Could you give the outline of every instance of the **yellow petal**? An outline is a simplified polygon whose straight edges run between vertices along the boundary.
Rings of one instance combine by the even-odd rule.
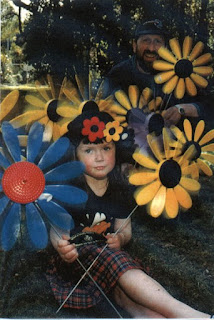
[[[177,60],[171,52],[165,47],[160,47],[160,49],[158,51],[159,56],[165,60],[174,64],[178,61]]]
[[[146,186],[141,187],[136,190],[134,194],[134,197],[138,205],[144,205],[151,201],[153,199],[157,192],[161,184],[159,180],[157,180]]]
[[[58,124],[57,123],[53,123],[53,141],[55,141],[60,138],[61,134],[60,128]]]
[[[203,146],[201,149],[203,152],[214,152],[214,143],[211,143],[211,144]]]
[[[184,127],[184,131],[186,135],[188,141],[191,141],[192,139],[192,126],[189,120],[187,119],[185,119],[183,123]]]
[[[197,181],[193,179],[185,177],[182,177],[180,181],[180,185],[186,189],[187,190],[192,192],[196,192],[200,190],[200,183]]]
[[[18,138],[20,146],[25,147],[27,146],[28,136],[29,135],[18,135]]]
[[[208,162],[212,162],[210,163],[214,164],[214,155],[206,153],[201,153],[201,157],[208,161]]]
[[[43,135],[43,139],[46,143],[47,142],[51,141],[53,134],[53,122],[49,120],[45,127],[45,129]]]
[[[197,125],[195,131],[194,137],[194,141],[197,142],[200,138],[204,130],[205,126],[205,122],[202,120],[200,120]]]
[[[146,87],[147,88],[143,89],[141,96],[141,98],[143,98],[146,102],[147,103],[150,99],[152,95],[152,90],[150,88]]]
[[[199,158],[196,160],[199,167],[202,172],[208,176],[212,176],[213,174],[212,170],[207,163]]]
[[[146,156],[137,151],[133,155],[133,159],[137,162],[142,166],[150,169],[156,169],[157,167],[157,162],[150,157],[146,157]]]
[[[162,89],[165,94],[170,94],[175,88],[177,84],[179,77],[176,75],[174,75],[163,87]]]
[[[163,131],[163,140],[165,155],[166,159],[169,159],[170,147],[171,138],[170,137],[168,132],[166,128],[164,126],[162,133]]]
[[[137,86],[135,85],[130,85],[128,89],[129,98],[131,103],[134,108],[138,107],[137,106],[139,95],[139,90]]]
[[[44,86],[42,86],[42,85],[37,79],[35,82],[35,85],[37,89],[40,94],[45,100],[46,102],[50,100],[51,99],[47,92],[48,88],[44,88]]]
[[[85,86],[82,79],[76,74],[75,75],[75,79],[80,93],[82,97],[82,100],[88,100],[89,98],[85,92]]]
[[[201,76],[195,73],[192,73],[190,76],[191,79],[195,82],[197,86],[204,88],[208,85],[208,81]]]
[[[70,118],[71,120],[78,116],[80,113],[78,109],[74,108],[71,107],[73,106],[61,106],[57,108],[57,112],[60,116]]]
[[[159,97],[155,97],[157,98],[151,100],[148,104],[148,107],[150,111],[154,110],[156,111],[158,109],[162,102],[162,98],[158,96]]]
[[[149,207],[149,212],[151,216],[155,218],[159,216],[163,211],[165,205],[166,197],[166,187],[162,186],[161,186],[156,194]]]
[[[40,99],[34,96],[30,95],[26,95],[25,98],[26,101],[32,105],[39,108],[44,108],[45,104],[45,102],[44,102]]]
[[[64,78],[61,85],[58,98],[59,99],[61,100],[63,96],[63,89],[67,84],[67,80],[68,82],[67,77],[64,77]]]
[[[68,133],[68,128],[67,127],[70,122],[70,120],[64,123],[64,124],[60,126],[60,136],[63,136],[67,131]]]
[[[189,57],[189,60],[192,61],[197,58],[202,51],[203,51],[204,45],[200,40],[194,47]]]
[[[50,87],[53,100],[54,99],[56,99],[56,95],[53,81],[51,76],[48,74],[47,77],[48,83]]]
[[[186,59],[189,55],[190,51],[192,47],[192,38],[190,36],[186,36],[183,43],[183,59]]]
[[[194,67],[206,64],[212,60],[212,55],[210,53],[206,53],[202,55],[198,58],[194,60],[192,64]]]
[[[157,84],[161,84],[167,81],[173,77],[175,73],[174,70],[173,71],[169,71],[160,73],[156,75],[155,75],[154,79]]]
[[[131,173],[129,177],[129,182],[134,185],[144,185],[150,183],[156,179],[158,175],[157,176],[157,172],[141,171],[139,172],[133,173],[133,174]]]
[[[182,166],[182,174],[185,175],[191,175],[192,178],[196,180],[198,180],[199,176],[199,169],[195,161],[194,161],[190,164],[192,165],[189,165],[184,168]]]
[[[10,121],[14,128],[18,128],[37,120],[45,116],[45,112],[43,111],[30,111],[18,116]]]
[[[175,218],[177,216],[179,208],[178,202],[173,188],[168,188],[166,192],[166,199],[165,208],[165,212],[167,216],[167,217],[171,218]]]
[[[120,90],[119,90],[115,92],[115,96],[117,100],[122,106],[128,110],[132,109],[131,108],[131,105],[129,100],[127,96],[124,91]]]
[[[173,125],[170,127],[170,129],[178,140],[183,144],[186,143],[186,139],[184,133],[177,127]]]
[[[191,161],[195,156],[197,152],[196,148],[195,147],[193,143],[191,146],[190,144],[190,146],[181,157],[178,162],[180,163],[178,164],[182,164],[185,161]]]
[[[0,105],[0,121],[2,121],[7,114],[11,111],[16,104],[18,100],[19,96],[19,91],[17,90],[13,90],[15,91],[10,92],[4,99]]]
[[[184,95],[185,91],[185,83],[183,78],[179,78],[177,85],[175,89],[174,94],[177,99],[182,99]]]
[[[115,116],[114,119],[120,122],[121,125],[126,126],[127,126],[126,117],[120,116]]]
[[[193,68],[193,72],[202,76],[210,76],[213,72],[213,68],[209,66],[198,66],[200,67],[195,67]]]
[[[188,77],[186,78],[185,79],[186,90],[187,92],[190,96],[195,96],[197,94],[197,90],[195,85],[193,81]]]
[[[76,88],[69,89],[67,88],[63,88],[63,91],[67,98],[74,104],[78,106],[79,106],[79,105],[82,101],[79,96],[78,92]]]
[[[178,202],[182,208],[187,209],[189,209],[192,205],[192,200],[189,194],[184,188],[179,185],[177,185],[174,189],[175,195],[178,201]]]
[[[154,138],[152,134],[148,134],[150,135],[147,135],[147,140],[150,147],[155,157],[160,161],[164,158],[164,156],[160,149],[160,144],[158,140]]]
[[[173,70],[174,66],[174,65],[168,62],[160,60],[157,60],[153,62],[153,67],[155,70],[162,71],[166,71]]]
[[[127,113],[127,109],[124,108],[120,105],[116,103],[115,102],[112,106],[111,104],[110,111],[112,112],[119,115],[126,115]]]
[[[178,39],[174,38],[169,40],[169,44],[171,48],[172,51],[179,61],[182,58],[180,45]]]
[[[201,146],[209,142],[213,139],[214,139],[214,129],[211,130],[205,134],[199,142],[200,147]]]

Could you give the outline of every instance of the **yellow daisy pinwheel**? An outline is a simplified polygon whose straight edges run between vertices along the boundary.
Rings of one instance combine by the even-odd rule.
[[[62,105],[57,107],[57,113],[65,119],[64,123],[61,128],[61,134],[65,134],[68,130],[67,127],[70,122],[75,118],[82,113],[82,109],[86,103],[94,103],[98,106],[100,111],[105,111],[110,114],[110,106],[113,102],[113,96],[109,96],[104,99],[104,85],[105,87],[104,81],[99,85],[101,86],[96,87],[96,79],[91,78],[93,77],[89,73],[89,79],[87,85],[76,73],[75,78],[77,85],[76,87],[71,81],[66,81],[63,86],[62,90],[65,95],[69,101],[69,105]]]
[[[16,105],[19,98],[19,91],[17,90],[13,90],[4,98],[0,105],[0,122],[4,121],[8,115],[14,108]]]
[[[142,109],[144,113],[159,112],[158,109],[161,105],[162,99],[161,97],[157,97],[153,99],[152,98],[152,91],[150,88],[146,88],[142,91],[141,95],[138,88],[136,85],[130,85],[128,89],[128,97],[127,95],[123,90],[119,90],[115,92],[115,97],[117,101],[111,104],[110,108],[110,112],[114,119],[119,121],[123,127],[127,127],[128,125],[128,119],[129,111],[134,108]]]
[[[148,134],[148,141],[154,156],[144,156],[138,149],[133,155],[134,160],[140,165],[140,169],[135,169],[130,173],[129,182],[135,186],[139,186],[136,190],[134,194],[135,199],[138,205],[147,205],[147,210],[150,215],[155,218],[159,216],[163,213],[167,218],[174,218],[178,215],[179,209],[188,210],[192,205],[192,200],[189,192],[198,192],[200,188],[200,185],[198,181],[188,177],[185,173],[189,159],[195,151],[195,146],[190,146],[178,161],[178,158],[175,150],[171,150],[169,145],[170,139],[165,127],[163,130],[163,143],[164,147],[161,151],[155,140],[152,140]]]
[[[38,81],[35,82],[36,89],[40,96],[31,95],[31,94],[25,96],[25,100],[29,103],[24,113],[16,117],[10,121],[14,128],[17,128],[31,124],[36,121],[39,122],[45,126],[44,136],[44,140],[49,141],[52,139],[55,141],[61,136],[60,127],[65,121],[56,111],[57,107],[60,103],[66,104],[66,99],[62,100],[63,93],[61,88],[63,87],[63,82],[58,94],[56,93],[57,89],[53,82],[52,76],[48,75],[47,74],[48,86],[44,86]],[[62,81],[65,82],[66,78]]]
[[[199,121],[196,127],[194,133],[192,127],[192,126],[189,120],[185,119],[183,124],[184,126],[184,133],[178,128],[174,126],[171,126],[170,129],[176,138],[176,140],[170,142],[170,146],[175,148],[178,152],[183,153],[192,145],[194,145],[196,152],[194,156],[190,162],[189,172],[194,179],[199,179],[199,173],[202,172],[209,177],[213,175],[212,169],[210,167],[209,163],[214,164],[214,143],[210,143],[214,138],[214,129],[210,130],[202,137],[205,127],[205,123],[203,120]]]
[[[158,51],[160,57],[166,61],[158,60],[153,63],[153,67],[157,70],[162,72],[157,74],[154,79],[157,84],[161,84],[165,83],[162,89],[165,94],[171,94],[174,89],[174,94],[177,99],[182,99],[185,93],[191,96],[195,96],[197,94],[197,90],[196,86],[204,88],[209,84],[205,78],[213,73],[213,68],[210,66],[204,66],[212,60],[212,57],[210,53],[206,53],[200,56],[199,55],[203,52],[204,45],[201,41],[197,42],[192,50],[192,41],[193,43],[192,37],[186,36],[184,40],[182,50],[179,43],[179,42],[176,38],[170,39],[169,44],[172,52],[165,47],[161,47]]]

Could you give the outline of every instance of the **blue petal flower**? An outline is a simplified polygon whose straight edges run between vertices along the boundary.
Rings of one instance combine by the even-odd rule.
[[[53,225],[65,230],[69,230],[74,227],[74,223],[70,214],[57,202],[71,206],[85,203],[87,200],[87,194],[82,190],[70,185],[64,185],[63,182],[73,179],[84,172],[84,165],[80,162],[73,162],[57,165],[58,161],[63,158],[69,148],[70,144],[69,139],[65,138],[60,138],[47,148],[40,160],[38,159],[43,147],[43,127],[39,123],[34,123],[29,132],[26,150],[26,157],[27,161],[21,161],[21,149],[18,140],[17,132],[10,123],[6,122],[2,124],[2,134],[5,145],[0,153],[0,212],[1,242],[3,250],[10,250],[14,245],[19,235],[21,220],[21,203],[25,210],[25,220],[30,239],[35,247],[41,249],[47,245],[48,239],[48,235],[46,225],[42,217],[44,213],[52,227]],[[42,171],[50,167],[51,171],[45,173]],[[10,160],[4,155],[10,153]],[[51,182],[51,185],[44,185]],[[38,165],[34,164],[38,161]]]
[[[13,204],[9,210],[3,224],[1,237],[2,239],[2,248],[5,250],[10,250],[14,245],[18,237],[20,230],[21,212],[21,208],[20,204],[17,203],[13,203]]]

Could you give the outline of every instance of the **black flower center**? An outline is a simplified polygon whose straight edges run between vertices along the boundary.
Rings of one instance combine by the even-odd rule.
[[[164,126],[164,120],[162,116],[160,115],[162,114],[156,114],[152,115],[152,116],[149,121],[148,127],[149,133],[150,133],[154,132],[156,136],[159,136],[162,132],[162,130]]]
[[[91,132],[98,132],[99,129],[97,125],[92,125],[91,128]]]
[[[171,159],[172,160],[167,160],[162,164],[160,169],[159,172],[159,177],[162,184],[163,185],[168,188],[174,188],[179,182],[181,178],[181,169],[178,163],[175,161]]]
[[[176,75],[180,78],[185,78],[190,76],[193,71],[193,69],[192,62],[191,62],[187,59],[182,59],[178,61],[175,66],[175,71]]]
[[[56,99],[51,101],[50,101],[47,108],[47,115],[51,121],[56,122],[60,119],[60,115],[56,112],[58,104],[59,101]]]
[[[193,141],[190,141],[186,142],[184,146],[182,151],[183,151],[184,154],[186,150],[192,145],[194,145],[196,150],[196,154],[194,156],[191,160],[195,160],[199,158],[201,154],[201,148],[199,144],[197,142]]]
[[[109,131],[110,136],[111,135],[114,135],[116,131],[115,128],[111,128]]]

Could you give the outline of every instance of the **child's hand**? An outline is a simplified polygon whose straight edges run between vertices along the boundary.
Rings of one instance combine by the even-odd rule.
[[[107,241],[107,245],[108,243],[109,248],[114,249],[120,249],[121,247],[121,239],[119,235],[117,234],[116,236],[113,232],[112,234],[108,234],[106,235]]]
[[[76,249],[74,244],[70,244],[68,240],[69,240],[69,237],[64,235],[62,237],[63,239],[58,241],[58,243],[57,250],[59,254],[64,261],[68,263],[72,263],[73,262],[78,258],[78,254],[77,249]]]

